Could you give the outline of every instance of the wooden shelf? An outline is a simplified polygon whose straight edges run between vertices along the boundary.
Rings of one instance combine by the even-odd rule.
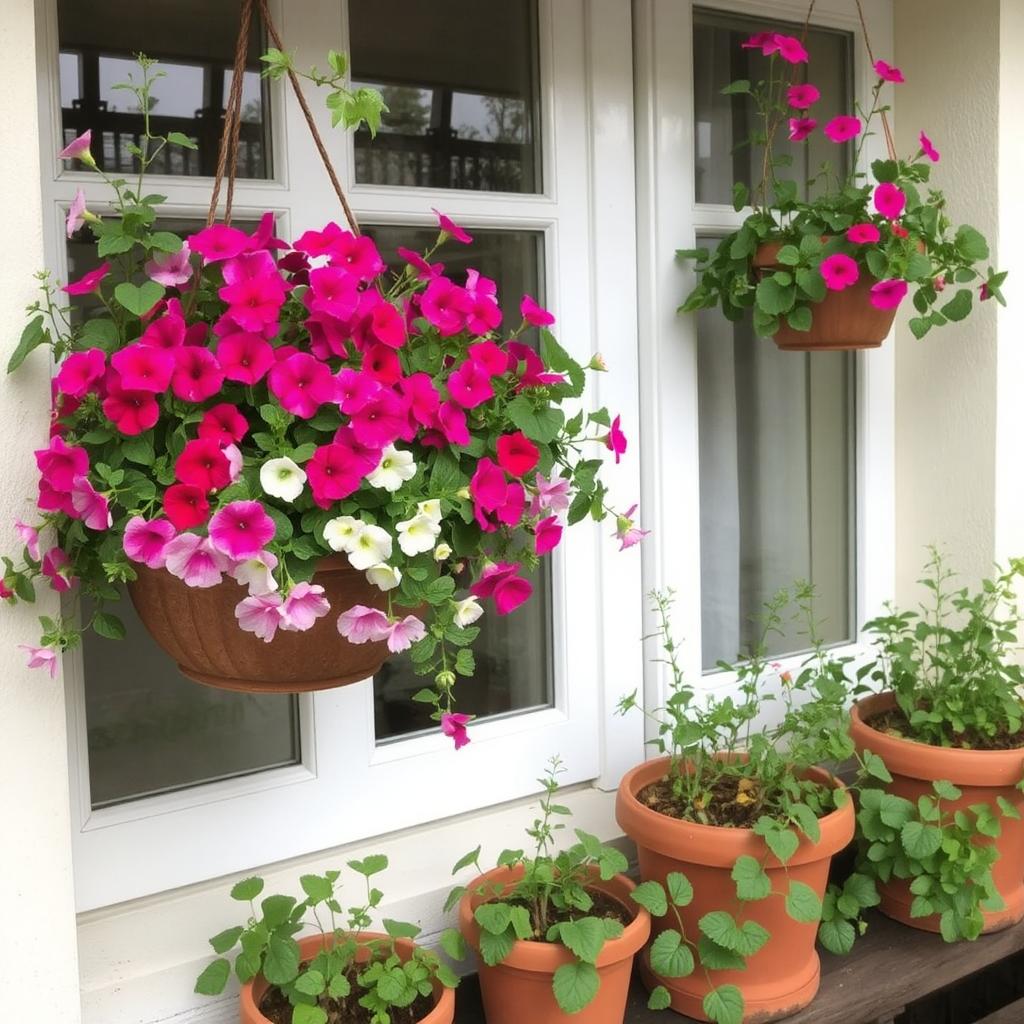
[[[870,914],[868,931],[847,957],[838,957],[822,952],[822,983],[817,998],[808,1008],[786,1019],[791,1024],[887,1024],[908,1005],[951,986],[986,967],[1024,949],[1024,923],[970,943],[946,944],[939,936],[904,927],[880,915]],[[623,1024],[693,1024],[692,1018],[646,1009],[646,994],[635,980]],[[476,977],[466,978],[457,993],[456,1024],[483,1024],[484,1020]],[[986,1018],[984,1024],[1023,1024],[1024,1003],[1020,1003],[1015,1014],[1004,1016],[1013,1006]]]

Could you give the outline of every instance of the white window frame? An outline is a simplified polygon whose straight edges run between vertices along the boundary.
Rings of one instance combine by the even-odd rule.
[[[641,421],[643,501],[655,533],[642,555],[647,585],[675,588],[674,631],[684,640],[679,659],[686,676],[704,690],[724,695],[737,689],[735,673],[701,673],[701,602],[700,581],[700,512],[696,317],[677,314],[676,308],[694,284],[694,271],[675,260],[675,250],[693,247],[697,236],[735,230],[750,211],[695,202],[695,178],[692,14],[694,7],[804,24],[808,0],[634,0],[637,113],[637,204],[640,338],[651,340],[640,348]],[[859,627],[892,596],[894,584],[894,539],[895,341],[892,335],[881,349],[856,354],[855,553],[856,639],[834,651],[861,660],[868,654]],[[857,16],[848,0],[818,0],[811,23],[852,32],[854,94],[867,110],[875,79]],[[893,41],[891,0],[862,0],[875,54],[891,54]],[[653,636],[646,642],[645,699],[647,708],[663,706],[671,679],[665,666],[656,663],[658,640]],[[865,143],[863,165],[886,154],[877,135]],[[645,635],[657,631],[654,615],[645,605]],[[793,669],[803,658],[800,654],[777,659],[784,668]]]
[[[613,789],[622,773],[644,756],[640,716],[614,716],[618,696],[643,684],[640,558],[636,552],[617,554],[607,525],[580,525],[569,531],[553,565],[554,706],[488,720],[474,726],[472,744],[456,756],[439,732],[375,744],[372,685],[363,683],[300,698],[302,763],[92,811],[89,792],[81,651],[66,656],[75,886],[79,911],[90,910],[419,825],[533,794],[545,759],[558,752],[568,766],[563,781]],[[636,347],[632,138],[632,69],[628,7],[617,0],[539,0],[543,194],[523,195],[353,185],[353,141],[332,129],[320,102],[310,101],[357,218],[376,223],[434,224],[430,208],[435,205],[469,228],[520,228],[544,232],[547,303],[560,319],[562,344],[582,363],[601,350],[615,371],[590,390],[588,403],[614,406],[632,440],[631,458],[608,474],[614,497],[626,505],[639,491]],[[273,180],[237,180],[234,207],[237,219],[275,209],[286,238],[340,214],[292,94],[279,82],[272,91]],[[94,174],[65,170],[54,155],[61,146],[56,0],[38,5],[39,75],[47,264],[60,280],[67,280],[63,215],[78,186],[99,202],[106,189]],[[331,41],[346,47],[347,3],[342,0],[273,4],[282,35],[302,66],[320,60]],[[152,176],[149,184],[168,196],[167,214],[205,216],[211,179]],[[428,781],[414,798],[400,798],[411,777]],[[334,805],[338,813],[312,812]]]

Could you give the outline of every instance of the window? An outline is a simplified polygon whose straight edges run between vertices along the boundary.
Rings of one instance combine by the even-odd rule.
[[[467,709],[479,714],[471,746],[454,758],[450,743],[407,697],[421,684],[399,657],[370,682],[289,698],[219,692],[183,679],[124,609],[130,636],[121,646],[95,638],[67,657],[77,899],[83,911],[405,828],[533,794],[539,765],[558,751],[569,766],[568,785],[616,773],[642,756],[641,722],[611,719],[620,689],[638,686],[642,652],[617,643],[606,617],[639,638],[639,559],[616,558],[607,523],[571,530],[553,562],[534,578],[534,601],[507,618],[484,616],[474,684],[463,688]],[[632,424],[636,416],[633,304],[627,282],[594,300],[591,283],[617,278],[633,247],[631,153],[623,131],[631,105],[629,53],[617,51],[612,80],[590,79],[588,47],[614,51],[629,14],[601,12],[586,26],[580,9],[546,0],[517,0],[494,11],[485,43],[452,47],[443,61],[426,37],[456,39],[480,18],[466,3],[409,4],[401,18],[360,0],[307,0],[273,7],[287,45],[313,62],[330,46],[351,51],[354,81],[378,83],[388,91],[392,119],[375,141],[324,131],[355,213],[388,261],[398,248],[436,238],[435,205],[477,236],[473,247],[447,246],[440,257],[457,280],[471,267],[499,282],[506,325],[518,325],[520,296],[535,294],[567,325],[559,339],[585,364],[597,350],[625,369],[601,394]],[[171,68],[156,111],[201,143],[198,157],[157,168],[154,190],[166,195],[164,226],[187,232],[205,218],[209,185],[237,25],[237,3],[209,5],[152,0],[143,19],[117,0],[92,24],[71,0],[51,0],[46,82],[61,74],[46,131],[55,149],[88,126],[108,170],[117,167],[139,120],[112,86],[132,53],[141,49]],[[271,208],[286,239],[341,215],[306,132],[283,83],[266,84],[255,77],[260,47],[255,29],[243,89],[243,135],[251,142],[234,192],[235,223],[245,228]],[[52,162],[47,256],[61,282],[89,268],[87,237],[63,238],[63,214],[79,186],[97,211],[107,198],[102,182],[76,165]],[[612,130],[600,150],[586,120],[597,89]],[[638,488],[635,460],[614,473],[626,500]],[[430,781],[421,799],[403,799],[411,776]],[[626,611],[605,600],[602,580],[620,597],[631,594]],[[618,209],[614,222],[589,213],[600,196],[602,209]],[[598,248],[599,228],[615,239],[614,247]],[[190,17],[203,33],[180,32]]]

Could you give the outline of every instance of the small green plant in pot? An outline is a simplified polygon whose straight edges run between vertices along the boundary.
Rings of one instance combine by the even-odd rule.
[[[449,896],[448,909],[458,903],[461,934],[479,955],[481,988],[488,1024],[555,1024],[570,1015],[581,1024],[598,1024],[623,1018],[634,955],[649,937],[650,919],[646,911],[629,901],[635,885],[621,873],[628,867],[624,854],[580,829],[575,830],[577,843],[555,852],[555,840],[570,809],[556,802],[561,761],[556,756],[540,781],[544,788],[539,816],[527,833],[533,845],[529,855],[522,849],[502,851],[493,870],[483,871],[479,846],[456,863],[453,874],[473,865],[482,874],[468,886],[458,886]]]
[[[766,605],[761,636],[751,652],[734,667],[736,686],[729,695],[701,694],[685,681],[670,624],[671,592],[652,594],[672,686],[666,706],[653,714],[661,757],[636,767],[621,780],[616,807],[617,821],[637,844],[642,882],[632,897],[652,913],[654,938],[641,961],[641,973],[651,993],[649,1004],[720,1024],[738,1024],[748,1015],[794,1011],[812,1000],[820,980],[815,935],[829,948],[842,953],[863,907],[877,900],[869,880],[858,878],[825,896],[830,861],[854,836],[854,810],[846,789],[819,764],[847,759],[854,749],[846,731],[846,658],[835,658],[826,650],[814,618],[812,587],[800,583],[792,595],[782,591]],[[796,673],[784,672],[765,655],[768,640],[794,606],[812,652]],[[771,725],[761,724],[774,703],[779,705]],[[621,703],[624,711],[636,706],[631,696]]]
[[[225,988],[233,968],[228,956],[235,949],[233,969],[243,985],[240,998],[242,1024],[449,1024],[454,1020],[454,989],[459,981],[451,967],[434,952],[414,945],[421,929],[413,924],[384,918],[382,933],[369,931],[384,895],[371,880],[389,866],[386,856],[376,855],[347,862],[350,869],[365,879],[365,897],[343,910],[339,871],[304,875],[299,880],[305,898],[276,894],[263,897],[264,880],[256,876],[236,883],[230,897],[250,907],[246,920],[209,939],[217,957],[204,970],[195,984],[196,993],[218,996]],[[317,931],[300,940],[297,936],[312,925]],[[452,936],[445,934],[441,944],[450,948]]]
[[[860,760],[863,784],[858,821],[862,870],[879,881],[882,912],[914,927],[940,932],[947,941],[976,938],[980,933],[1006,927],[1024,918],[1024,793],[1024,704],[1020,698],[1024,675],[1017,661],[1017,633],[1021,621],[1014,588],[1024,573],[1024,561],[1017,560],[974,590],[957,586],[940,553],[933,549],[922,583],[928,596],[917,611],[890,609],[865,627],[874,638],[878,658],[862,672],[862,681],[869,676],[875,692],[864,681],[858,689],[864,696],[853,710],[851,729]]]

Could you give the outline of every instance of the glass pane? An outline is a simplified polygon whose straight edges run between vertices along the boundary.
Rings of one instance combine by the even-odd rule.
[[[128,629],[124,641],[107,640],[91,632],[84,634],[83,649],[90,783],[93,808],[298,762],[300,758],[298,698],[290,695],[234,693],[204,686],[183,677],[169,657],[155,645],[126,597],[116,610]]]
[[[477,622],[482,630],[474,647],[477,671],[471,683],[474,712],[482,717],[549,705],[552,699],[551,628],[551,581],[548,559],[534,577],[534,597],[508,617],[493,615],[491,609]],[[459,281],[470,266],[496,281],[507,324],[519,323],[519,302],[524,293],[543,296],[542,233],[526,231],[483,230],[472,227],[473,245],[466,249],[447,247],[439,256],[446,261],[446,274]],[[430,707],[412,702],[410,696],[425,685],[424,678],[416,675],[406,655],[390,659],[374,679],[376,732],[379,741],[424,729],[437,729],[429,717]],[[365,225],[365,233],[373,238],[391,268],[399,271],[405,264],[395,255],[398,245],[423,251],[436,241],[436,229]]]
[[[852,638],[854,602],[854,353],[844,352],[798,353],[780,351],[771,340],[756,337],[749,318],[732,325],[715,309],[698,313],[698,386],[701,528],[702,654],[705,670],[713,670],[718,660],[732,661],[758,637],[758,617],[764,601],[799,578],[809,580],[817,587],[817,610],[826,642],[837,643]],[[803,647],[795,628],[770,639],[770,654],[777,655]],[[715,244],[715,239],[702,239],[700,244]]]
[[[803,25],[738,16],[696,9],[694,13],[694,59],[696,202],[732,205],[732,184],[740,180],[752,188],[760,183],[763,148],[745,145],[755,125],[756,110],[749,94],[722,95],[721,88],[740,78],[754,82],[767,79],[769,60],[758,50],[741,48],[741,44],[755,32],[771,30],[802,37]],[[814,82],[822,94],[811,113],[822,126],[835,115],[852,112],[851,33],[812,27],[805,38]],[[818,130],[804,143],[789,143],[784,125],[775,144],[776,155],[789,154],[794,164],[782,169],[779,176],[797,181],[802,196],[807,197],[806,181],[827,162],[842,176],[847,172],[850,148],[832,143]],[[796,82],[804,81],[807,65],[798,65]]]
[[[363,129],[355,137],[356,181],[365,183],[512,192],[540,192],[537,31],[536,0],[511,0],[487,7],[486,26],[481,25],[479,5],[471,0],[393,0],[385,5],[373,0],[349,0],[352,76],[357,85],[370,85],[381,91],[390,109],[375,140]],[[402,25],[402,33],[393,31],[394,24]]]
[[[92,152],[100,167],[113,172],[130,172],[134,161],[128,147],[137,143],[143,122],[132,93],[113,88],[133,75],[137,82],[139,74],[134,55],[140,51],[159,60],[163,75],[153,86],[152,122],[155,135],[179,130],[197,143],[197,150],[166,146],[151,168],[156,174],[212,176],[215,170],[225,102],[230,86],[240,11],[239,0],[210,5],[198,0],[153,0],[142,7],[120,0],[91,5],[69,0],[58,0],[62,121],[65,143],[90,128],[93,133]],[[262,48],[258,27],[253,26],[243,89],[243,111],[237,173],[240,178],[269,178],[271,173],[267,84],[259,78],[259,58]],[[182,32],[182,25],[202,23],[202,33]]]

